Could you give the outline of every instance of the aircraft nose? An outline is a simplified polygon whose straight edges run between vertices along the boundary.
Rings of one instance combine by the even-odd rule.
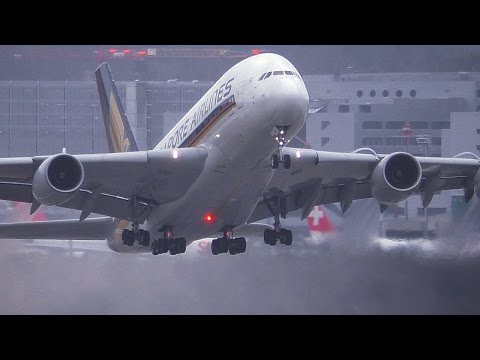
[[[275,108],[275,121],[277,125],[293,125],[304,118],[308,110],[308,106],[309,100],[308,93],[303,83],[292,79],[280,79],[274,84],[272,84],[267,101]]]

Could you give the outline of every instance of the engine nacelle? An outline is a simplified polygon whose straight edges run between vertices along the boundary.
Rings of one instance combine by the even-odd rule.
[[[416,158],[407,153],[399,152],[388,155],[382,159],[374,170],[371,178],[372,186],[372,196],[379,202],[386,205],[390,205],[395,204],[406,199],[415,192],[420,183],[422,176],[422,169],[420,164]]]
[[[84,178],[84,168],[80,161],[70,154],[55,154],[41,163],[34,176],[32,184],[32,189],[33,195],[37,201],[41,204],[49,206],[61,204],[71,199],[79,189],[83,182]]]

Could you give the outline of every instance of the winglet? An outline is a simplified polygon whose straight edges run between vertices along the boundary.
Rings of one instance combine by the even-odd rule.
[[[121,101],[109,67],[107,63],[102,63],[97,69],[95,73],[103,118],[110,153],[128,152],[139,150],[128,120],[125,114],[125,110]]]

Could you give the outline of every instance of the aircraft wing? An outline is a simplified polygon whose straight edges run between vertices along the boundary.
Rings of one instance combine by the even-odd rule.
[[[353,200],[360,199],[372,198],[372,175],[375,168],[387,155],[368,154],[356,152],[348,153],[325,152],[306,149],[284,148],[283,153],[291,155],[292,163],[291,168],[287,170],[280,166],[275,172],[265,192],[264,199],[260,199],[257,206],[248,222],[255,222],[272,216],[267,204],[270,197],[280,194],[285,196],[288,212],[302,209],[302,219],[307,217],[315,205],[340,203],[342,210],[346,211]],[[464,189],[466,201],[470,200],[474,193],[474,189],[477,183],[476,177],[480,164],[479,158],[458,158],[415,157],[421,167],[421,181],[413,193],[422,195],[424,206],[429,204],[435,192],[452,189]],[[270,167],[270,159],[265,159],[264,164],[265,168]]]
[[[160,204],[173,201],[181,197],[190,187],[197,178],[203,169],[207,153],[205,149],[199,147],[170,150],[159,150],[101,154],[66,155],[79,161],[83,167],[84,179],[79,189],[71,199],[58,205],[65,208],[75,209],[84,211],[87,216],[91,212],[133,222],[133,198],[137,199],[135,209],[139,223],[143,223],[154,204]],[[38,204],[32,192],[32,184],[36,173],[42,163],[50,158],[49,156],[38,156],[34,157],[10,158],[0,159],[0,199],[32,203],[32,209],[38,208]]]

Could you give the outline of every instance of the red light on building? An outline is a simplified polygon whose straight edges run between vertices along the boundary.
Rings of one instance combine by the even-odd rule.
[[[147,55],[147,52],[142,50],[143,51],[139,51],[136,53],[140,56],[144,56]]]
[[[111,48],[113,49],[109,49],[108,52],[113,54],[114,53],[118,52],[116,51],[118,50]]]
[[[132,53],[132,50],[128,49],[124,49],[123,52],[124,54],[128,54]]]
[[[261,53],[261,50],[259,49],[252,49],[251,53],[253,54],[251,55],[257,55]]]
[[[209,213],[205,215],[204,218],[203,218],[206,223],[211,223],[215,221],[215,216],[212,214]]]

